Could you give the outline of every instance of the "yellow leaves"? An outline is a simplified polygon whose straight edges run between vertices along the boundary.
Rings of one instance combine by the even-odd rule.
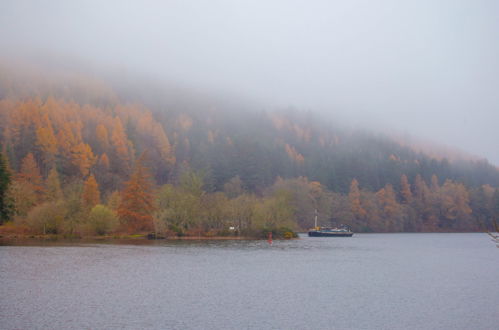
[[[22,182],[28,185],[30,189],[36,193],[40,199],[41,197],[41,193],[44,191],[42,177],[38,166],[36,162],[32,153],[28,153],[28,154],[23,160],[21,166],[21,170],[17,177],[18,181]]]
[[[309,128],[305,128],[297,124],[292,122],[287,118],[283,116],[277,114],[269,115],[274,127],[278,130],[286,129],[294,133],[299,139],[304,141],[309,142],[311,138],[311,132]]]
[[[446,181],[440,190],[441,202],[447,218],[451,219],[455,219],[459,217],[463,217],[467,215],[471,214],[472,210],[469,206],[469,196],[468,192],[465,187],[462,183],[455,183],[450,180],[446,180]]]
[[[356,218],[363,218],[366,216],[366,212],[364,209],[361,204],[360,197],[360,191],[358,185],[358,181],[354,178],[351,183],[350,187],[349,198],[350,208],[352,212]]]
[[[305,141],[308,142],[310,141],[310,130],[308,129],[306,129],[296,124],[294,124],[292,128],[296,136]]]
[[[109,150],[110,145],[109,141],[109,137],[107,128],[104,125],[100,124],[96,126],[96,137],[99,144],[103,151],[104,150]]]
[[[162,125],[155,121],[151,113],[147,112],[138,119],[137,126],[137,131],[140,135],[142,141],[144,141],[143,149],[148,150],[158,155],[161,160],[170,166],[175,163],[175,156],[168,138],[164,131]]]
[[[129,173],[130,169],[130,164],[132,159],[132,155],[131,151],[132,147],[128,140],[126,135],[121,121],[119,117],[116,117],[114,120],[112,133],[111,138],[111,142],[116,159],[117,163],[124,173]]]
[[[100,194],[98,185],[93,174],[91,174],[87,179],[84,184],[83,192],[82,195],[82,199],[84,206],[90,209],[100,203]]]
[[[121,121],[119,117],[116,117],[113,124],[114,124],[111,138],[111,142],[118,156],[123,160],[129,160],[128,150],[127,143],[127,138]]]
[[[408,180],[406,175],[405,174],[401,176],[401,193],[403,202],[407,204],[411,202],[412,198],[412,194]]]
[[[44,153],[51,155],[55,155],[58,149],[58,145],[57,140],[53,131],[51,127],[41,127],[36,130],[37,141],[37,145],[41,148]]]
[[[304,161],[304,157],[292,146],[288,145],[290,144],[285,144],[285,150],[288,155],[290,159],[301,165]]]
[[[323,191],[323,188],[319,181],[312,181],[308,183],[310,194],[317,200]]]
[[[59,143],[60,150],[63,155],[67,157],[71,154],[71,150],[73,146],[79,143],[82,137],[78,135],[80,134],[75,134],[74,127],[71,122],[65,122],[59,131],[57,135],[57,139]],[[80,139],[77,138],[80,137]]]
[[[384,188],[380,189],[376,194],[376,196],[383,209],[384,212],[387,217],[392,217],[397,213],[399,205],[396,200],[396,198],[395,193],[391,184],[387,184]]]
[[[63,196],[58,173],[56,167],[53,167],[50,171],[45,183],[46,189],[46,200],[55,202],[62,198]]]
[[[88,144],[84,143],[80,143],[76,145],[71,149],[71,160],[72,164],[76,166],[79,170],[82,176],[87,176],[91,167],[96,163],[96,157],[93,153],[91,148]]]
[[[169,141],[162,127],[159,123],[155,123],[154,127],[152,132],[154,137],[156,147],[161,159],[164,160],[167,164],[172,165],[175,163],[175,156]]]

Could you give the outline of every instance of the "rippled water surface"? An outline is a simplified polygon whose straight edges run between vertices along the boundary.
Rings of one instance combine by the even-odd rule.
[[[0,329],[110,329],[114,328],[149,329],[499,329],[499,251],[485,234],[357,234],[351,238],[303,238],[290,241],[277,241],[271,246],[265,241],[155,242],[149,245],[103,244],[64,244],[37,246],[0,246]]]

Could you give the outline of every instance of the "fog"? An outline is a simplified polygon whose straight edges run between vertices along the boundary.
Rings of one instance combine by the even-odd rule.
[[[303,1],[281,0],[253,1],[216,0],[204,1],[4,1],[0,2],[0,47],[3,53],[35,57],[77,58],[103,66],[151,76],[198,88],[216,89],[257,99],[270,108],[291,106],[333,115],[356,125],[373,127],[379,130],[396,130],[458,148],[486,158],[499,166],[499,1],[424,0],[414,1],[385,0],[371,1]]]

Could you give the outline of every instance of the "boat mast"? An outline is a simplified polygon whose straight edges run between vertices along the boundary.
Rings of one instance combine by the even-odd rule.
[[[318,216],[317,213],[317,209],[315,209],[315,228],[317,228],[317,220]]]

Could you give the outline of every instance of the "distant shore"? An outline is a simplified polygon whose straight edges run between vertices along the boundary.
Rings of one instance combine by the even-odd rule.
[[[103,236],[94,236],[72,237],[65,235],[0,235],[0,245],[36,245],[40,243],[59,243],[84,244],[107,243],[130,244],[148,244],[156,242],[175,241],[211,241],[250,240],[254,241],[259,240],[265,240],[261,238],[245,236],[170,236],[158,238],[156,239],[147,237],[147,234],[138,234],[136,235],[125,235]],[[279,238],[275,240],[284,240]]]

